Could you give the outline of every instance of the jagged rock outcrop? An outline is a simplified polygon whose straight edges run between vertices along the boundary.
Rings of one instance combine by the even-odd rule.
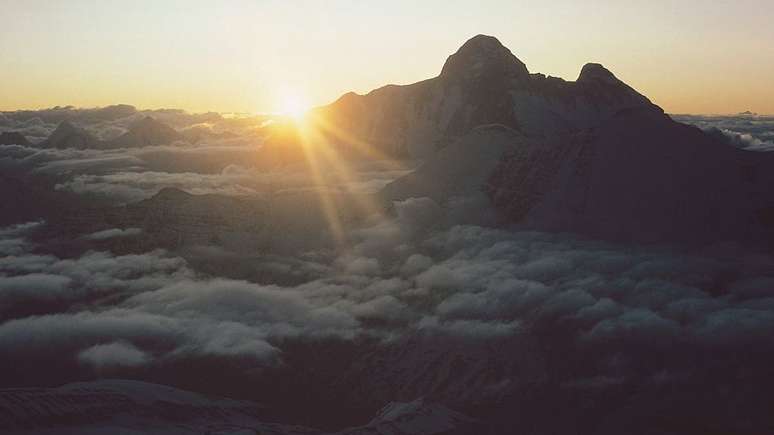
[[[525,65],[496,39],[490,36],[478,35],[465,43],[456,53],[449,57],[438,77],[405,86],[388,85],[364,95],[348,93],[332,104],[313,110],[310,119],[316,119],[330,140],[345,152],[367,147],[389,157],[425,157],[478,126],[489,124],[501,124],[530,137],[546,137],[573,132],[598,125],[622,109],[640,107],[657,112],[662,110],[596,63],[584,66],[577,81],[569,82],[540,74],[529,74]]]
[[[27,140],[25,136],[18,132],[13,132],[9,131],[0,133],[0,145],[17,145],[28,146],[32,144]]]

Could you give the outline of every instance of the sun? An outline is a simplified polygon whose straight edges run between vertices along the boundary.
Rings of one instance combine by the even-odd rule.
[[[281,111],[283,115],[288,116],[296,120],[301,120],[306,114],[309,107],[305,99],[296,93],[288,93],[281,98]]]

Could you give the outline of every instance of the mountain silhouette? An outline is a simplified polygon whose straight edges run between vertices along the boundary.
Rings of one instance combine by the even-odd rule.
[[[184,139],[183,135],[167,125],[149,116],[147,116],[131,125],[128,131],[120,136],[108,142],[108,146],[112,148],[119,148],[145,146],[162,145],[169,144]]]
[[[38,146],[45,148],[74,148],[78,149],[101,148],[101,141],[90,133],[66,120],[61,122],[51,135]]]
[[[424,158],[480,125],[501,124],[527,136],[546,137],[569,133],[597,126],[622,109],[639,107],[658,113],[664,112],[599,64],[585,64],[576,82],[570,82],[541,74],[530,74],[525,65],[494,37],[478,35],[464,43],[458,51],[449,57],[437,77],[405,86],[389,85],[362,95],[349,92],[333,103],[312,111],[312,118],[320,119],[329,139],[344,150],[364,144],[387,156]]]
[[[722,240],[774,241],[774,154],[740,150],[695,127],[678,123],[599,64],[585,64],[576,82],[525,74],[522,64],[493,38],[476,36],[449,58],[440,77],[417,85],[429,91],[421,98],[413,96],[410,104],[394,96],[408,89],[392,89],[393,99],[377,97],[378,90],[359,99],[361,118],[377,132],[388,117],[371,116],[367,108],[370,101],[390,102],[378,107],[384,114],[399,108],[419,107],[415,123],[394,124],[391,138],[410,138],[419,131],[440,142],[417,170],[387,185],[381,192],[387,201],[426,196],[446,205],[466,200],[472,204],[489,203],[502,220],[537,230],[580,233],[618,241],[657,242],[702,242]],[[444,89],[444,82],[466,102],[449,111],[448,97],[437,97],[434,88]]]
[[[147,116],[129,126],[128,131],[113,139],[105,141],[99,139],[87,131],[66,120],[61,122],[51,135],[37,146],[49,148],[102,149],[127,148],[170,144],[180,140],[186,140],[183,135],[165,124]]]

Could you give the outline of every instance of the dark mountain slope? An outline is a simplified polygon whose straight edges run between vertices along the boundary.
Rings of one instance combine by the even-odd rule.
[[[696,128],[677,123],[666,116],[639,110],[630,110],[621,113],[598,128],[565,138],[558,138],[520,152],[514,152],[501,162],[490,179],[487,190],[494,204],[514,220],[535,228],[548,230],[575,231],[618,240],[657,241],[690,241],[771,238],[774,233],[774,155],[740,150],[718,141]]]

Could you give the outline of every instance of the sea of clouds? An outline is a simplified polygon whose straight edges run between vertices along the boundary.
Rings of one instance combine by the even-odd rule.
[[[261,128],[272,122],[269,116],[248,116],[226,117],[216,113],[192,114],[177,110],[138,111],[130,106],[112,106],[99,109],[78,109],[69,107],[32,111],[0,112],[0,131],[16,131],[26,135],[33,144],[29,146],[17,144],[0,145],[0,169],[9,174],[18,174],[51,183],[56,190],[101,199],[117,204],[135,202],[152,196],[164,187],[180,188],[194,194],[255,195],[262,193],[322,186],[352,192],[375,192],[394,179],[406,173],[407,168],[383,162],[353,163],[349,169],[354,175],[343,178],[337,175],[342,170],[332,162],[322,162],[317,175],[296,165],[277,171],[267,170],[259,159],[257,151],[262,147],[266,132]],[[34,145],[47,137],[61,121],[68,120],[103,139],[109,139],[125,132],[129,125],[146,116],[151,116],[185,133],[193,130],[206,133],[188,141],[159,146],[141,146],[118,149],[42,149]]]
[[[100,139],[105,140],[113,139],[126,132],[131,125],[145,117],[149,116],[183,132],[253,134],[271,117],[260,115],[232,114],[224,115],[217,113],[190,113],[175,109],[139,110],[129,105],[114,105],[98,108],[78,108],[71,106],[58,107],[47,109],[0,112],[0,131],[15,131],[20,133],[33,143],[41,142],[49,136],[62,121],[68,121],[85,129]]]
[[[0,353],[4,362],[3,382],[34,378],[34,372],[16,376],[44,363],[63,368],[54,378],[57,383],[88,375],[140,376],[207,358],[238,361],[246,376],[261,368],[282,370],[295,345],[329,341],[355,344],[368,342],[368,350],[384,353],[372,363],[373,374],[351,372],[361,385],[378,384],[368,394],[388,400],[395,394],[434,394],[460,405],[519,392],[520,382],[554,380],[567,388],[599,390],[626,385],[698,385],[713,371],[713,380],[734,389],[743,371],[762,386],[772,381],[766,375],[774,357],[774,255],[747,252],[737,245],[714,246],[701,253],[663,247],[637,248],[609,244],[568,235],[510,231],[472,226],[437,227],[434,223],[439,206],[427,198],[396,203],[397,217],[354,231],[351,250],[308,255],[305,261],[276,259],[276,270],[308,279],[294,286],[225,278],[196,271],[184,258],[162,250],[121,256],[105,251],[89,251],[72,258],[60,258],[27,238],[43,223],[31,223],[2,229],[0,271]],[[444,386],[434,385],[445,363],[423,356],[429,352],[442,360],[461,350],[474,364],[448,369]],[[90,239],[142,237],[136,229],[118,229],[83,235]],[[380,370],[415,367],[396,374],[385,387]],[[432,381],[419,378],[414,369],[426,366]],[[504,369],[514,365],[534,367],[525,373]],[[483,343],[498,347],[484,351],[477,350]]]
[[[517,402],[531,411],[521,421],[554,415],[579,424],[582,414],[604,420],[641,413],[673,412],[688,418],[701,414],[716,427],[735,429],[770,423],[759,398],[774,387],[774,255],[727,243],[697,248],[618,245],[574,236],[455,224],[441,205],[426,197],[396,202],[392,213],[345,229],[349,243],[336,249],[310,247],[291,257],[262,253],[250,256],[215,246],[197,246],[180,253],[160,249],[120,254],[110,244],[145,236],[140,228],[115,228],[72,236],[89,247],[67,255],[47,245],[44,220],[0,228],[0,386],[54,385],[99,376],[129,377],[201,387],[205,384],[245,385],[239,395],[270,401],[279,390],[292,396],[294,376],[346,403],[372,403],[375,409],[390,401],[429,396],[467,411]],[[42,150],[14,145],[0,146],[0,161],[4,167],[56,177],[55,189],[85,195],[103,195],[118,204],[149,198],[163,187],[177,187],[193,193],[256,195],[273,186],[288,189],[309,187],[318,181],[303,172],[264,173],[249,167],[254,143],[154,147],[110,151]],[[731,141],[738,134],[744,148],[765,151],[771,143],[771,119],[692,117],[690,121],[704,128],[715,126]],[[373,192],[406,170],[367,164],[357,169],[358,179],[339,181],[338,187]],[[238,258],[242,268],[271,268],[266,278],[239,278],[196,265]],[[586,408],[571,405],[579,393],[591,401]],[[206,376],[208,383],[190,381]],[[273,375],[284,385],[271,384]]]
[[[751,114],[741,114],[736,116],[708,115],[673,115],[674,119],[681,122],[694,125],[736,147],[753,151],[774,151],[774,116],[767,116]]]

